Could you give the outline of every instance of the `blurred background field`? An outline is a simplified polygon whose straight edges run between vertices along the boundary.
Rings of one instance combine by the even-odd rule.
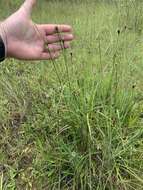
[[[54,61],[25,62],[12,59],[8,59],[0,65],[0,190],[117,190],[143,190],[143,92],[143,6],[143,2],[138,0],[123,0],[119,1],[113,0],[93,1],[95,0],[74,0],[70,1],[66,0],[39,0],[34,10],[32,17],[36,23],[64,23],[72,25],[74,31],[75,39],[71,47],[68,51],[63,51],[61,56],[58,60]],[[16,11],[23,1],[19,0],[1,0],[0,5],[0,16],[1,20],[5,18],[15,11]]]

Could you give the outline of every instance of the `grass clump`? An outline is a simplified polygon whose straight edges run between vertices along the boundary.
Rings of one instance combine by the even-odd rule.
[[[47,16],[44,12],[44,7],[48,7],[49,15],[49,22],[64,23],[68,23],[73,25],[77,38],[69,52],[64,50],[64,45],[61,41],[63,48],[63,54],[59,60],[49,63],[41,62],[34,65],[28,63],[11,60],[6,61],[1,67],[0,72],[0,127],[0,190],[6,190],[18,189],[55,190],[134,190],[132,189],[142,190],[143,182],[143,168],[142,153],[143,145],[142,138],[143,134],[142,121],[142,48],[142,31],[141,26],[142,14],[137,11],[141,9],[140,3],[136,1],[127,1],[119,2],[113,1],[108,4],[104,1],[95,3],[83,2],[77,4],[74,2],[52,2],[43,1],[35,12],[34,18],[42,22],[46,20]],[[133,14],[138,15],[132,19]]]

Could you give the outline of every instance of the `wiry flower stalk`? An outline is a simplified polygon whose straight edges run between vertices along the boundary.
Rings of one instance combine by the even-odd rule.
[[[67,58],[65,50],[66,49],[65,46],[64,40],[63,40],[60,32],[57,26],[56,28],[56,32],[57,32],[61,47],[62,51],[63,51],[63,55],[65,66],[66,71],[67,75],[69,89],[71,94],[74,94],[73,95],[74,99],[77,106],[79,109],[79,106],[77,98],[74,93],[72,93],[72,89],[70,79],[70,75],[67,62]]]
[[[40,37],[43,38],[43,39],[45,46],[46,50],[47,49],[50,56],[50,59],[52,63],[56,74],[60,84],[60,87],[62,87],[62,82],[59,75],[58,71],[56,67],[54,59],[53,60],[52,55],[48,45],[48,41],[42,36],[36,25],[33,26],[35,26],[35,30],[39,33]]]

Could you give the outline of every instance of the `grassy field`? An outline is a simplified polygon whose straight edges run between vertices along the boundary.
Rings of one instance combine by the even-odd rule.
[[[106,0],[102,2],[69,0],[57,1],[40,0],[35,8],[33,16],[34,21],[40,23],[62,23],[71,24],[74,29],[75,40],[72,44],[71,50],[63,51],[62,55],[57,61],[44,61],[34,63],[17,61],[12,59],[6,60],[0,67],[0,190],[143,190],[143,84],[143,8],[142,3],[137,0],[127,0],[106,2]],[[7,16],[18,8],[22,1],[18,0],[13,1],[7,0],[1,0],[0,5],[2,8],[0,15],[1,19]]]

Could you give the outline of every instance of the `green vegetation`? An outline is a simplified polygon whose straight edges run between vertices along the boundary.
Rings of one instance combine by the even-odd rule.
[[[72,44],[71,50],[63,51],[62,56],[57,60],[53,62],[44,61],[35,63],[18,61],[11,59],[0,65],[0,190],[110,190],[143,190],[143,113],[143,96],[142,92],[143,74],[143,36],[142,32],[143,26],[143,9],[142,2],[134,0],[113,1],[109,3],[105,2],[83,1],[78,2],[70,1],[49,1],[43,0],[38,3],[33,16],[34,22],[45,23],[67,23],[73,26],[76,40]],[[21,1],[1,0],[0,7],[2,7],[1,15],[3,18],[13,11],[20,5]]]

